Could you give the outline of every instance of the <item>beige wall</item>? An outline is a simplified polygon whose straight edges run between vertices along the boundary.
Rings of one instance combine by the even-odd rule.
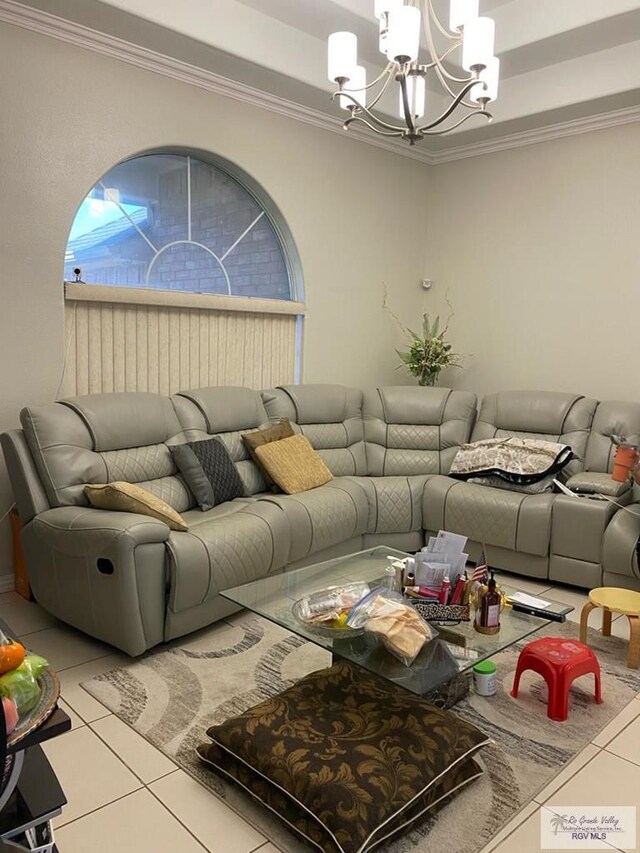
[[[146,72],[118,61],[4,24],[0,28],[0,77],[2,84],[0,135],[0,219],[2,308],[0,314],[0,430],[16,427],[20,407],[52,400],[59,384],[63,357],[62,257],[75,209],[94,182],[116,162],[138,152],[164,145],[187,146],[216,152],[240,165],[269,192],[290,225],[303,263],[308,311],[305,332],[303,376],[306,381],[344,382],[363,386],[398,380],[393,353],[393,328],[382,309],[382,282],[388,282],[397,311],[410,317],[418,303],[418,284],[424,266],[428,169],[417,162]],[[11,570],[7,522],[0,532],[0,575]],[[0,516],[12,500],[3,467],[0,471]],[[411,210],[411,218],[397,215],[400,209]]]
[[[472,354],[454,377],[457,387],[483,392],[514,388],[534,388],[573,391],[600,398],[640,400],[639,336],[640,320],[640,123],[636,123],[443,165],[432,169],[432,197],[439,213],[430,220],[426,273],[436,281],[426,303],[430,311],[446,310],[443,297],[447,289],[456,314],[450,326],[456,350]]]
[[[0,430],[16,426],[21,406],[53,400],[60,378],[64,350],[61,282],[64,248],[75,209],[94,181],[116,162],[138,152],[165,145],[187,146],[216,152],[240,165],[269,191],[291,227],[304,267],[308,316],[305,328],[303,380],[352,383],[363,386],[408,380],[396,368],[393,346],[400,344],[396,328],[381,307],[383,282],[389,287],[391,306],[405,324],[416,326],[421,308],[446,315],[445,291],[454,306],[450,337],[458,350],[470,354],[463,371],[446,373],[443,381],[481,393],[506,387],[565,389],[605,398],[640,399],[640,376],[635,367],[636,330],[640,316],[640,124],[636,124],[428,168],[416,162],[176,82],[18,28],[0,27],[0,74],[3,81],[0,132],[1,287],[0,336]],[[11,570],[7,522],[0,531],[0,575]],[[0,461],[0,516],[12,498]],[[424,276],[434,278],[434,288],[423,297],[417,282]]]

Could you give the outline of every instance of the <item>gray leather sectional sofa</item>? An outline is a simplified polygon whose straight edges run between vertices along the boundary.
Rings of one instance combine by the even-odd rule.
[[[24,530],[23,542],[33,590],[41,606],[68,623],[135,656],[157,644],[195,630],[229,614],[233,607],[218,595],[219,590],[280,571],[381,544],[412,551],[421,548],[428,534],[443,528],[469,536],[472,557],[484,544],[490,565],[530,576],[587,587],[604,584],[640,588],[635,546],[640,530],[640,509],[629,486],[611,481],[612,432],[640,438],[640,403],[597,402],[574,394],[550,392],[503,392],[485,397],[478,414],[475,394],[440,388],[392,386],[365,392],[336,385],[300,385],[259,392],[243,388],[218,387],[184,391],[169,398],[144,392],[87,396],[22,410],[22,429],[3,434],[2,444]],[[446,476],[458,447],[466,441],[505,435],[551,438],[571,444],[576,458],[569,464],[570,482],[607,493],[632,511],[623,511],[606,501],[547,493],[533,495],[462,482]],[[268,492],[259,469],[248,456],[240,435],[284,415],[311,441],[336,478],[324,486],[294,496]],[[226,444],[243,480],[246,495],[202,513],[174,466],[169,445],[216,435]],[[172,532],[164,523],[141,515],[92,509],[83,493],[85,483],[134,482],[162,498],[185,517],[189,532]]]

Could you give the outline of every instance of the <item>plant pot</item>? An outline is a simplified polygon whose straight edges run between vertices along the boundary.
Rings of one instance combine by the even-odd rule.
[[[431,374],[424,376],[420,376],[418,381],[420,386],[427,386],[434,387],[436,382],[437,374]]]
[[[619,482],[624,482],[628,479],[630,471],[637,460],[638,454],[634,448],[622,446],[617,446],[615,454],[612,475],[613,480]]]

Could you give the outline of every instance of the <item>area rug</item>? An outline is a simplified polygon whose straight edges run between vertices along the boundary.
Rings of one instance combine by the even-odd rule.
[[[286,853],[307,853],[311,848],[289,833],[279,822],[239,790],[198,763],[194,748],[206,740],[205,730],[282,690],[307,673],[330,665],[330,653],[258,617],[244,614],[149,654],[127,667],[110,671],[83,684],[84,689],[218,796]],[[540,677],[528,672],[523,676],[518,701],[509,696],[521,643],[495,656],[499,680],[498,694],[488,699],[471,694],[451,710],[484,731],[495,742],[480,753],[485,775],[467,788],[446,808],[383,849],[391,853],[478,853],[521,808],[541,790],[640,692],[640,671],[626,669],[627,643],[615,637],[605,638],[591,630],[588,641],[598,655],[602,671],[604,704],[594,704],[592,675],[577,680],[571,689],[569,721],[554,724],[546,716],[546,688]],[[548,627],[535,636],[548,635],[577,638],[578,626],[569,622]]]

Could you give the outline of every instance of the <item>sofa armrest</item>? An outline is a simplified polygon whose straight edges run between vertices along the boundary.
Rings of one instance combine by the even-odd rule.
[[[28,522],[39,513],[49,509],[50,505],[27,444],[22,430],[11,430],[0,435],[0,445],[3,451],[18,513],[23,524]]]
[[[52,614],[86,633],[112,644],[131,655],[136,655],[163,641],[168,577],[166,542],[170,534],[168,526],[159,520],[136,514],[73,506],[52,509],[40,514],[23,528],[23,543],[31,586],[37,601]]]
[[[637,544],[640,537],[640,503],[634,503],[622,510],[617,512],[606,529],[603,542],[603,557],[602,562],[605,575],[620,575],[637,580],[640,579],[640,573],[638,562]]]
[[[165,523],[151,517],[134,513],[122,512],[75,506],[53,508],[40,514],[31,522],[36,526],[43,541],[61,551],[71,555],[115,549],[119,552],[134,548],[138,545],[165,542],[169,537],[171,530]]]
[[[565,485],[570,489],[593,489],[595,492],[616,498],[630,491],[631,487],[630,481],[619,482],[612,479],[610,474],[598,472],[581,472],[572,476],[567,480]]]

